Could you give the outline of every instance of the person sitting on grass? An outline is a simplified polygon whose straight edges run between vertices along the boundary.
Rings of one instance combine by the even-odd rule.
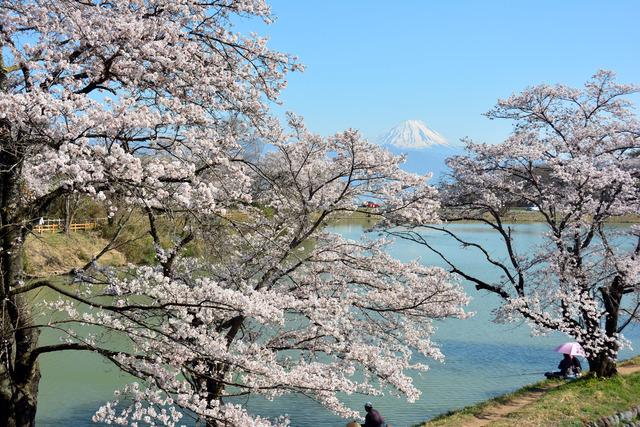
[[[581,372],[582,368],[580,362],[577,358],[573,356],[568,354],[564,354],[562,359],[557,368],[560,369],[561,374],[565,377],[572,375],[578,376]]]
[[[576,377],[580,375],[582,368],[580,362],[577,358],[573,356],[568,354],[564,354],[563,357],[558,366],[559,372],[548,372],[544,374],[548,378],[567,378]]]

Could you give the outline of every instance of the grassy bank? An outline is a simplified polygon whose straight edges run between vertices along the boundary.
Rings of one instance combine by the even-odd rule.
[[[543,214],[537,211],[531,211],[524,209],[511,209],[500,218],[505,223],[541,223],[546,221]],[[629,214],[620,216],[612,217],[606,220],[607,223],[616,224],[634,224],[640,222],[640,215],[635,215]],[[484,216],[488,220],[494,220],[488,214]],[[479,222],[477,221],[463,221],[466,222]],[[442,216],[446,218],[446,213]]]
[[[609,379],[586,378],[570,382],[555,380],[546,380],[523,388],[515,392],[455,411],[443,415],[421,425],[419,427],[445,427],[481,425],[489,425],[494,427],[521,426],[582,426],[584,422],[594,421],[603,416],[608,416],[640,404],[640,372],[637,371]],[[479,421],[489,419],[488,414],[502,412],[506,414],[487,423]],[[640,356],[624,363],[620,366],[631,366],[640,365]],[[529,398],[525,405],[521,405],[522,401]],[[511,405],[514,411],[508,410]]]
[[[501,218],[504,223],[540,223],[546,221],[540,212],[523,209],[511,209]],[[365,219],[373,221],[377,221],[379,218],[376,214],[374,209],[369,209],[370,213],[364,211],[354,212],[345,212],[341,219],[345,220],[354,219],[354,220]],[[640,223],[640,215],[629,215],[613,217],[607,220],[608,223],[617,224],[631,224]],[[457,221],[458,223],[465,222],[474,223],[480,221]],[[442,217],[446,218],[446,213],[441,213]],[[488,214],[485,219],[492,219]]]
[[[30,235],[26,240],[24,261],[25,265],[25,272],[29,275],[35,277],[45,277],[54,275],[65,274],[75,268],[81,268],[105,247],[109,243],[96,232],[79,231],[70,233],[67,237],[64,233],[46,233]],[[123,254],[115,250],[107,253],[99,259],[99,264],[117,266],[126,265],[127,259]]]
[[[505,222],[525,223],[532,222],[542,222],[545,220],[543,216],[540,212],[524,210],[525,209],[512,209],[501,219]],[[615,216],[617,217],[608,218],[607,223],[618,224],[632,224],[640,222],[640,215],[630,215]]]

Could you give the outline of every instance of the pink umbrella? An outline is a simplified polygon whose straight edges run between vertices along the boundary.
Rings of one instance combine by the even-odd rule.
[[[554,350],[559,353],[568,354],[572,356],[579,356],[586,357],[586,354],[584,350],[581,345],[575,342],[570,342],[560,345]]]

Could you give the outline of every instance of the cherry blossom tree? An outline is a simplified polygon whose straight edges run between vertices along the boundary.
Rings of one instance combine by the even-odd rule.
[[[95,419],[120,424],[143,422],[175,426],[185,414],[211,425],[270,425],[277,422],[252,415],[229,398],[252,393],[272,398],[285,393],[303,393],[341,415],[355,415],[338,400],[339,393],[378,394],[388,389],[414,400],[419,395],[406,371],[427,368],[413,361],[413,351],[439,359],[440,353],[429,338],[433,329],[430,319],[462,315],[466,297],[445,271],[415,263],[401,264],[384,253],[385,241],[348,241],[324,230],[331,218],[356,210],[364,198],[380,199],[386,223],[436,221],[436,191],[421,177],[402,172],[399,159],[366,142],[352,130],[325,139],[309,133],[293,115],[285,131],[269,113],[269,104],[278,98],[288,72],[300,68],[293,57],[269,50],[264,39],[233,33],[231,22],[237,14],[272,21],[268,6],[261,0],[79,2],[75,1],[3,0],[0,4],[0,177],[0,274],[1,280],[0,425],[34,426],[39,378],[38,357],[57,351],[95,351],[140,380],[120,391],[126,400],[110,402],[96,413]],[[157,264],[114,271],[90,264],[65,286],[51,280],[30,280],[23,274],[23,244],[33,227],[55,201],[78,192],[103,202],[121,223],[134,214],[144,214],[143,231],[153,237]],[[53,344],[37,342],[41,330],[56,330],[62,341]],[[34,305],[33,292],[45,287],[58,296]],[[206,247],[204,257],[187,257],[189,245],[197,241]],[[127,340],[125,348],[113,348],[110,339],[114,334]],[[39,316],[43,308],[65,313],[64,318]],[[265,148],[248,154],[252,145]]]
[[[324,225],[334,217],[358,210],[362,196],[378,197],[386,206],[381,213],[391,221],[406,221],[410,218],[435,219],[434,189],[424,185],[424,178],[407,174],[397,167],[399,160],[350,131],[325,139],[307,133],[297,123],[293,140],[273,145],[275,150],[258,162],[243,162],[252,181],[253,206],[245,206],[242,216],[218,214],[208,220],[205,237],[212,256],[204,260],[175,256],[175,248],[157,250],[161,268],[137,267],[125,275],[108,276],[105,292],[116,297],[109,308],[98,302],[102,296],[84,297],[82,293],[51,303],[50,308],[67,311],[67,318],[128,334],[132,350],[115,354],[97,345],[102,339],[67,335],[68,345],[77,349],[98,350],[146,385],[130,384],[96,413],[95,420],[119,423],[142,421],[170,424],[180,421],[182,408],[209,425],[268,425],[285,423],[253,416],[231,398],[253,394],[272,399],[287,393],[303,393],[341,416],[354,417],[358,415],[339,400],[339,393],[379,394],[387,390],[415,401],[420,393],[412,384],[408,371],[428,368],[412,359],[414,351],[438,360],[443,356],[429,338],[434,330],[430,319],[464,316],[465,295],[443,269],[424,266],[416,262],[404,264],[385,254],[386,241],[349,241],[327,231]],[[153,302],[140,306],[140,294]],[[77,301],[92,309],[78,311]],[[185,241],[178,237],[176,247]]]
[[[506,257],[500,256],[483,242],[470,240],[449,226],[426,226],[449,237],[468,250],[475,251],[502,276],[497,280],[491,280],[476,272],[463,269],[416,228],[395,234],[417,242],[439,255],[453,273],[475,284],[476,289],[490,292],[501,298],[503,303],[497,314],[500,321],[526,320],[538,332],[559,331],[572,337],[585,348],[591,372],[599,376],[610,376],[616,373],[615,363],[619,349],[626,344],[621,331],[639,319],[640,301],[640,231],[637,226],[616,228],[608,222],[626,214],[640,214],[639,187],[640,168],[636,157],[640,149],[640,125],[626,96],[637,91],[638,87],[616,83],[612,72],[600,71],[580,90],[561,85],[538,85],[501,101],[487,114],[490,119],[504,118],[516,121],[513,133],[501,144],[477,144],[467,140],[467,154],[449,159],[451,178],[441,193],[441,200],[450,222],[475,221],[483,223],[499,237]],[[513,207],[529,207],[538,212],[545,229],[544,244],[537,248],[517,249],[517,233],[505,217]]]

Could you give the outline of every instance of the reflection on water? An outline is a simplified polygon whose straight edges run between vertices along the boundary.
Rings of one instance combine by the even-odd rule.
[[[491,322],[491,310],[497,306],[497,300],[493,295],[475,293],[469,285],[469,293],[474,297],[468,309],[477,313],[473,318],[466,320],[449,320],[437,322],[436,341],[440,344],[447,361],[443,363],[426,360],[431,368],[425,375],[415,377],[414,383],[423,393],[422,398],[414,404],[389,396],[374,398],[362,396],[347,396],[344,400],[360,411],[364,402],[370,399],[393,426],[410,426],[442,413],[511,391],[543,378],[542,372],[555,369],[560,356],[552,351],[555,346],[567,339],[563,336],[530,337],[528,327],[515,325],[498,325]],[[111,397],[114,389],[127,378],[95,355],[82,352],[46,354],[42,359],[43,370],[37,426],[91,426],[91,417],[100,404]],[[333,415],[309,399],[298,396],[290,396],[271,402],[256,398],[242,400],[252,412],[274,417],[286,413],[290,415],[293,426],[307,427],[326,426],[345,426],[345,421]],[[479,257],[470,256],[448,239],[429,235],[464,268],[472,269],[486,278],[497,277],[498,272],[489,270]],[[416,245],[399,240],[388,251],[402,261],[420,257],[424,264],[441,265],[440,260]],[[496,236],[480,224],[455,224],[459,231],[463,231],[465,236],[487,244],[497,256],[501,253]],[[514,226],[520,251],[525,251],[537,244],[544,229],[541,224],[519,224]],[[365,222],[342,221],[331,228],[348,238],[357,239],[365,228],[373,224]],[[640,343],[640,328],[636,327],[625,334],[636,347]],[[626,348],[621,354],[621,358],[628,358],[634,353]]]

